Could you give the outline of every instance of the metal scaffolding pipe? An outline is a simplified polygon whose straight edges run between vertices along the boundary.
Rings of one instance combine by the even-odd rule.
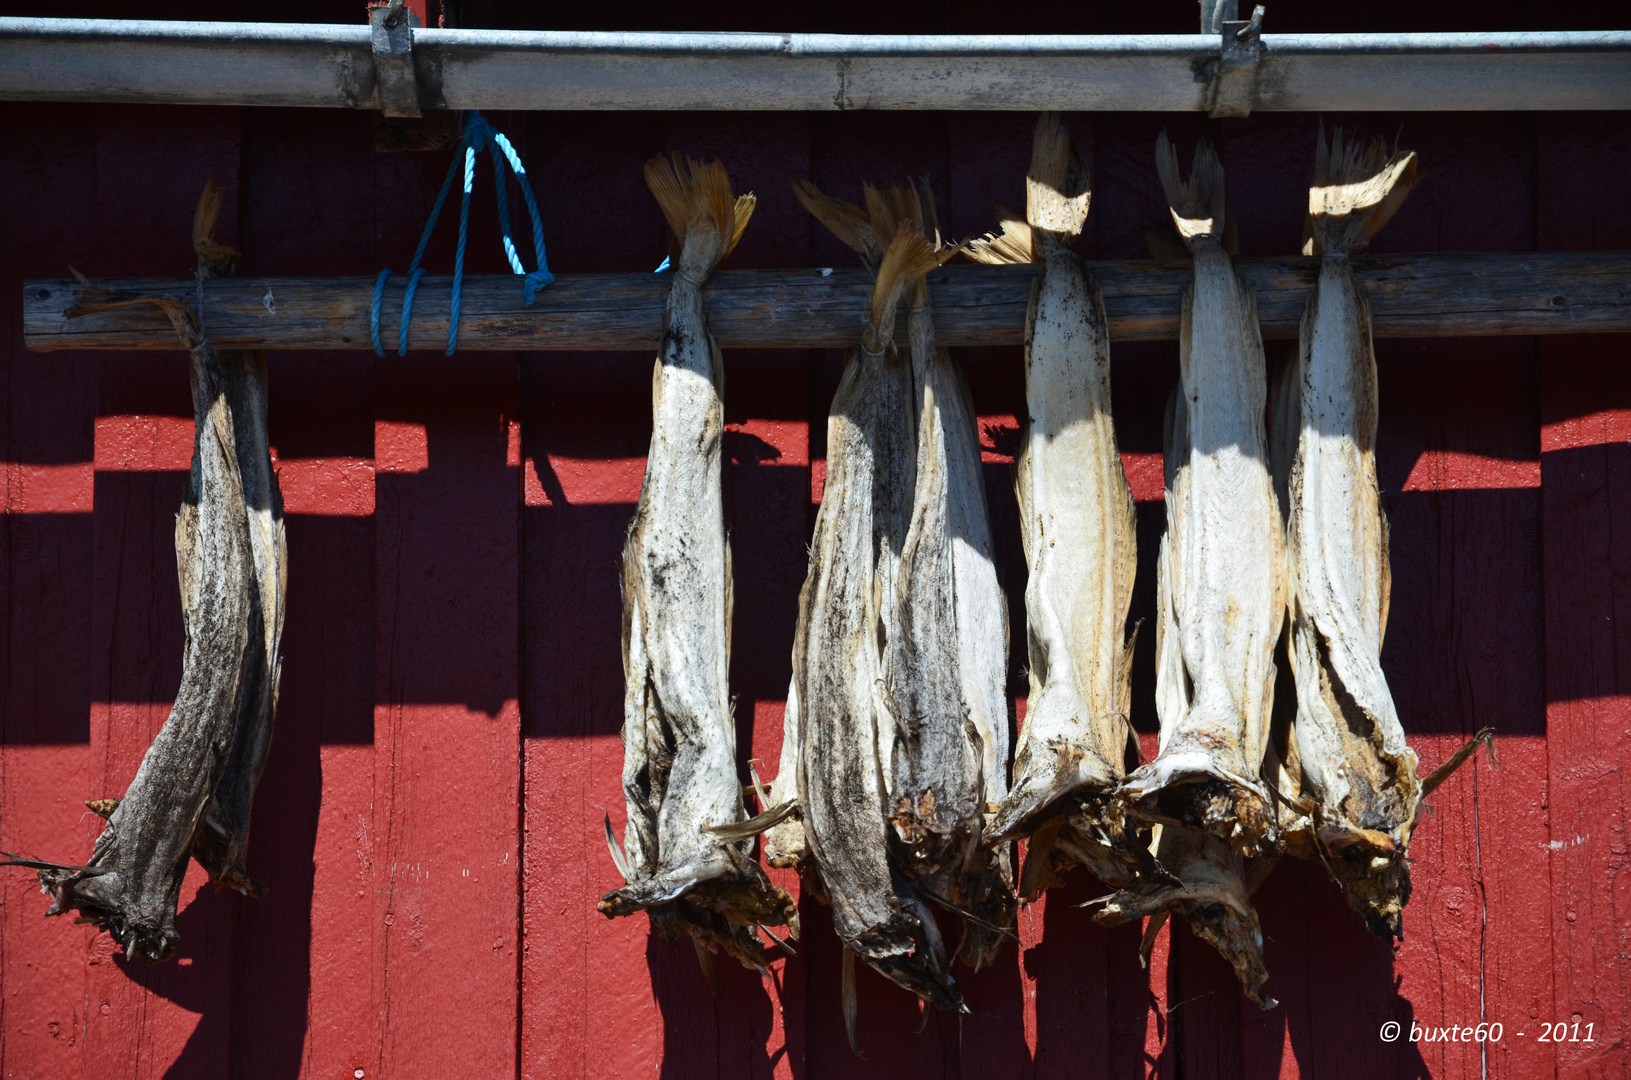
[[[413,29],[408,45],[421,109],[830,111],[852,109],[975,110],[1212,111],[1217,110],[1221,35],[984,36],[904,36],[748,33],[638,33],[427,29]],[[0,100],[381,108],[375,54],[381,40],[367,25],[231,23],[0,18]],[[1631,31],[1595,32],[1390,34],[1263,34],[1245,94],[1247,107],[1262,111],[1599,110],[1631,106]]]

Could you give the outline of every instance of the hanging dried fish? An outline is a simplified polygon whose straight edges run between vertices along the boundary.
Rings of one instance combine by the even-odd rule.
[[[270,749],[281,671],[280,643],[284,620],[287,573],[287,550],[280,488],[271,462],[267,428],[268,382],[266,355],[260,352],[220,351],[221,386],[234,420],[237,459],[247,513],[257,602],[246,647],[245,676],[231,753],[194,837],[193,855],[210,873],[212,881],[250,894],[265,891],[248,877],[245,862],[254,795]],[[212,238],[222,199],[212,180],[195,216],[193,239],[195,251],[206,270],[213,275],[231,274],[237,253]]]
[[[1169,459],[1168,525],[1159,562],[1166,601],[1158,653],[1171,652],[1170,677],[1157,689],[1162,731],[1159,757],[1130,776],[1123,790],[1136,813],[1148,820],[1203,829],[1244,855],[1273,848],[1273,807],[1259,773],[1264,759],[1275,671],[1273,652],[1283,624],[1283,547],[1280,518],[1268,465],[1263,413],[1268,391],[1253,289],[1240,278],[1220,240],[1225,211],[1223,170],[1210,146],[1200,145],[1189,182],[1180,182],[1175,151],[1162,135],[1156,161],[1178,227],[1194,259],[1194,280],[1183,301],[1180,346],[1180,386],[1175,398]]]
[[[128,954],[158,961],[173,957],[178,941],[174,918],[189,854],[197,858],[216,882],[257,896],[265,891],[248,877],[244,863],[253,798],[270,743],[281,664],[280,651],[287,559],[279,488],[269,457],[266,427],[266,367],[263,355],[214,351],[191,309],[173,299],[105,299],[84,312],[140,304],[157,305],[169,319],[189,353],[196,426],[193,461],[175,535],[186,643],[182,677],[172,710],[122,800],[102,799],[86,804],[109,820],[85,867],[65,866],[29,860],[53,900],[48,915],[73,911],[111,934]],[[229,273],[236,253],[216,243],[212,236],[221,198],[212,181],[206,188],[194,224],[194,245],[206,272]]]
[[[1408,746],[1379,661],[1389,598],[1387,527],[1379,499],[1374,454],[1377,420],[1377,381],[1368,304],[1349,261],[1394,214],[1416,181],[1416,156],[1407,152],[1389,153],[1384,143],[1345,142],[1339,128],[1329,146],[1320,132],[1304,253],[1322,255],[1320,275],[1302,321],[1299,348],[1275,421],[1277,440],[1292,450],[1285,465],[1291,658],[1297,689],[1296,746],[1303,788],[1313,799],[1312,828],[1323,860],[1373,932],[1383,937],[1402,936],[1401,911],[1411,892],[1406,851],[1420,796],[1416,754]]]
[[[788,724],[779,791],[786,791],[791,773],[802,825],[802,843],[772,837],[773,857],[810,859],[845,947],[888,977],[942,1010],[963,1005],[934,918],[919,890],[900,871],[887,836],[894,726],[889,696],[889,658],[901,631],[897,591],[916,475],[912,367],[892,347],[896,307],[904,292],[940,262],[930,242],[911,223],[901,225],[885,247],[866,215],[809,187],[798,191],[801,201],[876,268],[873,301],[860,347],[850,355],[828,418],[828,475],[812,541],[809,573],[801,593]]]
[[[1130,775],[1122,790],[1135,816],[1163,826],[1155,856],[1183,887],[1142,878],[1113,900],[1101,917],[1108,923],[1165,909],[1181,911],[1194,930],[1229,958],[1248,994],[1264,1005],[1260,929],[1242,877],[1241,855],[1270,854],[1277,843],[1274,809],[1260,775],[1267,747],[1275,673],[1273,656],[1283,622],[1283,547],[1279,514],[1268,466],[1263,414],[1268,390],[1254,292],[1236,273],[1223,243],[1226,215],[1223,171],[1209,145],[1198,146],[1190,181],[1180,181],[1176,155],[1163,133],[1157,146],[1157,167],[1178,228],[1194,262],[1194,282],[1183,298],[1180,345],[1180,383],[1171,403],[1166,454],[1168,528],[1158,558],[1157,707],[1161,728],[1159,756]]]
[[[889,641],[884,671],[893,726],[889,796],[894,847],[901,867],[918,889],[964,915],[964,931],[958,957],[977,970],[994,959],[1011,927],[1017,905],[1008,849],[982,843],[988,807],[997,806],[1006,793],[1008,714],[1005,688],[1008,638],[1006,603],[997,578],[984,493],[977,420],[965,375],[948,350],[936,347],[927,281],[921,278],[913,288],[909,325],[917,417],[915,490],[895,595],[897,632]],[[940,243],[932,196],[926,185],[920,189],[867,190],[870,217],[880,233],[906,222],[934,235],[942,258],[957,249]]]
[[[1016,488],[1029,574],[1026,592],[1030,695],[1010,792],[992,826],[993,842],[1030,837],[1021,893],[1032,900],[1078,863],[1112,886],[1126,884],[1139,869],[1157,872],[1126,818],[1117,790],[1125,775],[1132,648],[1126,629],[1136,566],[1134,505],[1117,448],[1111,409],[1109,335],[1098,280],[1070,249],[1085,224],[1090,200],[1090,175],[1058,113],[1044,113],[1037,124],[1027,185],[1027,221],[1003,220],[1003,233],[972,244],[971,257],[986,263],[1037,262],[1040,270],[1028,313],[1025,358],[1027,419],[1016,469]]]
[[[707,972],[713,952],[723,949],[749,967],[763,968],[766,958],[757,927],[784,924],[797,931],[797,909],[786,892],[774,886],[752,854],[752,838],[735,831],[746,817],[735,757],[736,741],[728,684],[732,581],[721,489],[723,363],[706,323],[702,285],[735,245],[753,209],[752,195],[734,201],[721,163],[649,161],[644,174],[680,249],[665,310],[662,346],[653,374],[653,435],[638,507],[630,527],[623,564],[625,704],[623,784],[629,813],[622,852],[612,848],[627,885],[604,896],[598,908],[610,917],[649,910],[653,925],[671,937],[689,933]]]

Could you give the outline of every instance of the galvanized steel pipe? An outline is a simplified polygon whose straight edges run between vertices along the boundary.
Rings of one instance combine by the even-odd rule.
[[[849,109],[1204,111],[1212,109],[1221,42],[1218,35],[1009,36],[511,31],[425,28],[412,31],[412,55],[421,108],[548,110],[842,110]],[[380,108],[370,26],[0,18],[0,99],[13,100]],[[1264,34],[1252,108],[1261,111],[1597,110],[1631,108],[1631,31],[1594,32],[1390,34]]]

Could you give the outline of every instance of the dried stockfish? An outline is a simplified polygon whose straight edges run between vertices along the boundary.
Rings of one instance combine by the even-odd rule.
[[[1261,935],[1243,877],[1242,855],[1271,854],[1277,842],[1275,807],[1260,776],[1268,747],[1275,672],[1273,653],[1281,634],[1284,601],[1281,523],[1268,464],[1263,417],[1267,387],[1253,291],[1236,273],[1225,245],[1224,173],[1210,146],[1199,146],[1190,180],[1180,181],[1175,153],[1163,134],[1157,146],[1157,166],[1180,233],[1194,261],[1194,280],[1182,303],[1179,386],[1172,399],[1166,451],[1167,530],[1158,555],[1157,646],[1157,709],[1160,721],[1160,754],[1129,777],[1122,789],[1135,816],[1163,826],[1156,856],[1181,887],[1140,877],[1100,916],[1107,922],[1164,909],[1182,912],[1192,928],[1230,960],[1248,994],[1265,1006]]]
[[[1070,249],[1085,224],[1091,192],[1088,171],[1058,114],[1044,113],[1037,124],[1027,185],[1027,222],[1005,215],[1002,234],[977,241],[972,256],[986,263],[1036,262],[1041,265],[1028,316],[1025,355],[1027,420],[1016,470],[1016,487],[1029,574],[1026,592],[1030,694],[1012,788],[992,826],[993,842],[1030,837],[1021,894],[1030,899],[1061,880],[1071,865],[1082,864],[1107,884],[1124,885],[1142,868],[1155,873],[1149,854],[1127,821],[1117,791],[1125,774],[1132,647],[1126,628],[1136,565],[1134,506],[1118,453],[1111,410],[1109,338],[1098,280]]]
[[[173,957],[178,941],[174,917],[189,854],[197,858],[217,883],[257,895],[264,891],[248,877],[244,862],[253,797],[269,748],[281,663],[279,652],[287,564],[280,491],[271,465],[266,434],[266,366],[259,353],[215,353],[192,310],[172,299],[109,299],[86,310],[150,303],[164,311],[188,351],[196,426],[194,452],[186,494],[176,522],[177,558],[186,640],[182,678],[172,710],[123,798],[86,803],[108,820],[85,867],[31,862],[54,901],[48,915],[73,911],[111,934],[128,954],[158,961]],[[227,273],[236,253],[215,243],[211,235],[221,199],[212,182],[206,189],[195,221],[194,244],[206,272]]]
[[[749,967],[763,969],[767,955],[755,927],[786,924],[797,933],[797,909],[786,892],[774,886],[752,854],[752,839],[718,835],[747,818],[735,757],[736,740],[728,686],[732,581],[721,489],[723,359],[706,325],[702,284],[729,253],[752,211],[752,195],[734,201],[723,165],[683,161],[649,161],[645,177],[671,228],[679,251],[665,313],[662,346],[653,374],[653,433],[647,467],[623,562],[625,705],[623,782],[628,818],[620,867],[628,884],[602,898],[598,908],[611,918],[647,909],[655,926],[671,937],[689,933],[706,967],[712,952],[723,949]]]
[[[1275,672],[1273,655],[1284,617],[1283,548],[1280,517],[1269,469],[1263,414],[1268,390],[1253,289],[1240,278],[1220,240],[1225,213],[1223,170],[1210,146],[1198,147],[1190,181],[1180,182],[1175,152],[1162,134],[1156,160],[1175,221],[1195,260],[1193,285],[1183,296],[1179,376],[1168,456],[1167,528],[1160,554],[1161,621],[1158,627],[1160,754],[1129,778],[1122,789],[1134,812],[1146,820],[1203,829],[1245,856],[1272,849],[1275,839],[1273,807],[1260,775],[1267,745]]]
[[[897,632],[886,642],[885,679],[893,722],[889,798],[894,850],[902,870],[920,890],[963,916],[964,929],[958,957],[977,970],[994,959],[1010,931],[1016,907],[1008,848],[982,844],[988,810],[1006,795],[1008,713],[1005,686],[1008,637],[1006,603],[997,578],[982,473],[977,419],[964,372],[947,349],[936,348],[926,280],[913,289],[909,325],[917,417],[915,489],[895,595]],[[926,185],[920,189],[889,188],[882,198],[869,189],[870,215],[879,233],[907,221],[938,237],[932,197]],[[956,246],[936,244],[943,258],[953,254]]]
[[[1402,936],[1402,909],[1411,891],[1406,850],[1421,794],[1415,753],[1407,744],[1380,662],[1390,589],[1387,525],[1380,503],[1374,457],[1378,400],[1368,305],[1349,261],[1399,208],[1417,178],[1415,154],[1388,151],[1384,142],[1345,141],[1339,128],[1328,146],[1322,130],[1317,145],[1314,185],[1310,190],[1306,253],[1322,255],[1320,275],[1303,318],[1298,351],[1276,411],[1275,424],[1287,515],[1291,663],[1298,695],[1294,737],[1302,784],[1314,807],[1307,827],[1323,861],[1373,932],[1385,938]]]
[[[235,421],[236,455],[244,495],[257,595],[244,667],[246,682],[242,690],[232,751],[194,837],[193,856],[209,871],[212,881],[249,893],[264,891],[247,876],[245,861],[254,795],[269,753],[281,673],[280,641],[284,622],[287,555],[281,492],[271,463],[267,429],[268,382],[266,356],[262,352],[220,351],[221,387]],[[208,274],[229,275],[238,253],[216,242],[213,234],[222,198],[211,180],[194,218],[193,247]]]
[[[810,571],[802,589],[782,768],[771,797],[794,786],[803,838],[792,843],[772,835],[772,858],[807,859],[832,910],[835,928],[849,950],[882,973],[942,1010],[963,1005],[932,913],[919,889],[900,872],[888,840],[889,750],[894,742],[886,667],[900,629],[897,596],[902,554],[911,521],[915,463],[912,366],[891,349],[897,305],[905,290],[940,262],[932,246],[913,224],[901,224],[886,247],[868,221],[854,239],[877,275],[871,310],[860,347],[850,355],[828,418],[828,475],[811,545]],[[844,221],[842,206],[811,188],[798,194],[823,222]]]

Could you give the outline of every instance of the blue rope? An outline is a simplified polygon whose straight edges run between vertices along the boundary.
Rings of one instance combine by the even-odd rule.
[[[477,152],[487,149],[494,164],[497,205],[504,255],[514,273],[523,277],[523,301],[531,307],[539,290],[556,280],[548,268],[540,212],[521,159],[508,139],[494,128],[476,111],[471,112],[410,264],[398,332],[398,355],[406,355],[413,300],[420,282],[427,272],[420,265],[463,158],[463,183],[450,310],[449,334],[445,355],[451,356],[456,351],[462,303],[462,281],[468,232],[468,221]],[[527,273],[512,239],[505,174],[506,163],[514,174],[531,218],[533,244],[538,268]],[[370,312],[371,339],[375,354],[385,356],[379,328],[384,287],[393,274],[388,268],[379,274],[373,293]]]

